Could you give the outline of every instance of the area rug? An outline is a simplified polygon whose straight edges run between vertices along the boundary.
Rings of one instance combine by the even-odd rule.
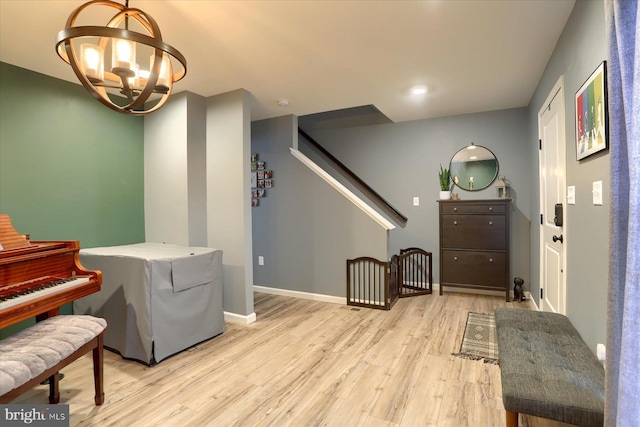
[[[459,353],[451,353],[455,356],[472,360],[482,360],[486,363],[498,364],[498,348],[495,321],[494,315],[469,312],[463,337]]]

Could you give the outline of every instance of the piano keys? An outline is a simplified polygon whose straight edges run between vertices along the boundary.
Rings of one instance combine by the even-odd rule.
[[[4,310],[27,301],[39,298],[77,286],[79,286],[89,282],[90,276],[81,277],[61,278],[46,276],[44,277],[13,285],[3,289],[0,293],[0,312]]]
[[[100,290],[102,279],[101,272],[84,269],[79,260],[80,245],[78,241],[29,241],[24,235],[20,235],[13,227],[9,215],[0,214],[0,257],[0,329],[34,316],[38,320],[59,314],[60,306]]]

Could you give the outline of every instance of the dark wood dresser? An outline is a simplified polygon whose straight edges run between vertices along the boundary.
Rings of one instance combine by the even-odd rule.
[[[509,273],[509,211],[511,199],[494,199],[490,200],[439,201],[440,267],[440,296],[445,286],[463,288],[501,291],[505,292],[506,301],[510,300]]]

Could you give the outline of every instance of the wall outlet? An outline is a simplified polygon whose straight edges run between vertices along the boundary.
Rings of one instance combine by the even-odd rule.
[[[419,197],[413,197],[413,206],[419,206]]]
[[[264,264],[264,257],[262,256],[258,256],[258,264],[261,266],[265,265]]]

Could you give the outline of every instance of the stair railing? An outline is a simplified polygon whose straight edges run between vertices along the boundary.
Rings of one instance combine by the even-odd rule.
[[[298,133],[301,135],[331,163],[336,169],[342,173],[371,201],[387,215],[397,223],[400,227],[405,228],[408,219],[365,182],[323,147],[302,129],[298,127]]]

